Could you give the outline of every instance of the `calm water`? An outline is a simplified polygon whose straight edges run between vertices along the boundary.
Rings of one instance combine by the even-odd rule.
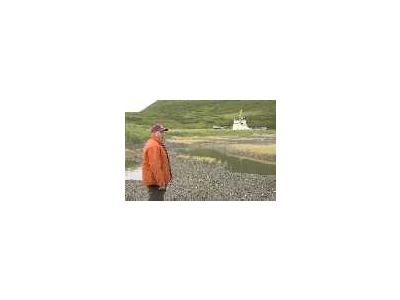
[[[276,164],[266,163],[256,161],[249,159],[231,156],[226,154],[223,148],[220,147],[216,149],[210,148],[210,144],[204,147],[198,146],[191,146],[183,148],[173,148],[176,152],[188,155],[213,158],[226,164],[228,169],[233,172],[244,173],[267,175],[276,175]],[[125,160],[125,180],[142,180],[142,170],[139,162],[132,160]],[[175,153],[171,153],[171,155],[176,155]]]
[[[136,167],[138,168],[134,168],[126,169],[125,172],[125,180],[142,180],[142,171],[141,167]]]
[[[230,156],[221,151],[205,148],[199,148],[192,148],[184,150],[182,148],[181,152],[187,154],[195,156],[206,157],[211,157],[223,162],[227,162],[227,167],[230,171],[234,172],[255,174],[268,175],[276,175],[276,164],[271,164],[259,162],[249,159]]]

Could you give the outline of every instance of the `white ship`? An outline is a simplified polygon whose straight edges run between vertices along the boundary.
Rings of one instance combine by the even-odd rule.
[[[234,115],[234,119],[232,129],[235,130],[251,130],[251,128],[249,128],[247,124],[246,117],[244,116],[243,115],[242,109],[241,108],[239,115],[235,116]]]

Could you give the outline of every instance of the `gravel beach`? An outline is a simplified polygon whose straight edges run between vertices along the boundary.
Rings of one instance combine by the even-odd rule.
[[[276,175],[264,175],[241,173],[235,173],[228,171],[223,163],[208,162],[182,159],[171,156],[171,163],[173,179],[165,194],[165,200],[168,201],[200,200],[204,201],[211,200],[232,200],[236,201],[240,200],[253,201],[276,201]],[[147,200],[148,196],[147,189],[140,181],[125,180],[125,200],[130,201],[138,201]]]

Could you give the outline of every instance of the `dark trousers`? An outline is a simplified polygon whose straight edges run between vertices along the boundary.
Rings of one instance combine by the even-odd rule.
[[[164,201],[164,198],[165,190],[159,190],[159,186],[153,185],[149,186],[148,187],[149,197],[149,201]]]

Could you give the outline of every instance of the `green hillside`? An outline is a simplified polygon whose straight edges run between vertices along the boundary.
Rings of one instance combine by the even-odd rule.
[[[210,128],[214,125],[219,126],[231,127],[233,122],[233,118],[242,108],[244,114],[247,118],[247,122],[250,127],[257,127],[266,126],[271,129],[276,129],[276,100],[208,100],[159,100],[140,112],[127,112],[125,116],[126,124],[132,124],[149,127],[154,123],[161,123],[170,128],[189,129],[205,129]]]

